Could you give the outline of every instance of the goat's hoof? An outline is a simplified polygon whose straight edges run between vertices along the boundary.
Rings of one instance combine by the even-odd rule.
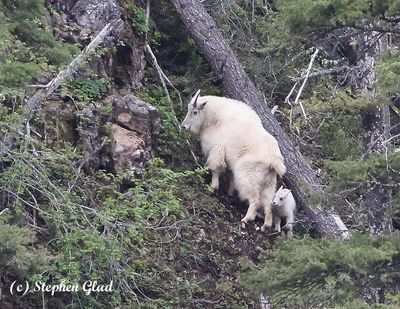
[[[264,224],[261,226],[261,231],[264,232],[271,227],[271,226]]]
[[[246,223],[253,221],[254,221],[255,218],[247,217],[246,216],[242,218],[241,221],[241,222]]]
[[[216,193],[218,189],[217,189],[212,186],[208,186],[208,191],[211,193]]]
[[[272,228],[272,221],[270,222],[267,221],[266,223],[265,220],[263,226],[267,227],[268,228]]]
[[[216,191],[219,189],[219,185],[220,184],[216,183],[211,182],[210,186],[212,190]]]

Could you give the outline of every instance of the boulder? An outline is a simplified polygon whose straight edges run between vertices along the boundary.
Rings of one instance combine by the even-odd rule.
[[[142,173],[147,161],[155,155],[152,146],[152,142],[155,136],[159,134],[160,126],[160,119],[156,109],[152,106],[144,102],[132,95],[127,95],[122,98],[118,97],[114,99],[113,103],[112,120],[112,145],[110,155],[112,159],[114,169],[116,173],[121,173],[127,170],[131,170],[137,173]]]

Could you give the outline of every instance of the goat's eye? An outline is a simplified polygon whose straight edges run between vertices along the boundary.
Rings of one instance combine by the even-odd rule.
[[[284,199],[281,197],[280,200],[281,201]]]
[[[196,115],[198,114],[198,111],[193,111],[193,114]]]

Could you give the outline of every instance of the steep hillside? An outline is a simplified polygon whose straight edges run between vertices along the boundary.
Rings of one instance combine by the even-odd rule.
[[[345,1],[305,2],[301,9],[295,1],[203,1],[248,74],[262,93],[282,127],[323,185],[319,194],[307,192],[310,204],[338,214],[353,234],[348,240],[319,239],[314,223],[301,208],[296,216],[293,239],[281,238],[274,230],[260,231],[261,219],[245,225],[240,222],[247,209],[247,204],[227,195],[226,178],[218,193],[210,189],[210,172],[205,169],[198,138],[180,128],[191,95],[200,87],[205,95],[226,95],[220,73],[214,71],[183,24],[171,1],[83,0],[0,0],[0,308],[260,308],[260,298],[272,303],[261,308],[398,308],[400,287],[399,180],[400,161],[399,142],[399,104],[398,1],[383,1],[366,8],[364,1],[354,1],[353,15],[345,12]],[[380,20],[378,26],[387,28],[368,30],[365,25],[352,23],[366,17]],[[111,29],[92,52],[88,49],[105,29]]]

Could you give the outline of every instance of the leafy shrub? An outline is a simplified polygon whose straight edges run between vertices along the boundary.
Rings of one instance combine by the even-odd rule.
[[[274,308],[377,308],[368,304],[367,299],[373,289],[378,288],[386,295],[397,293],[399,288],[396,281],[399,277],[400,255],[400,234],[396,232],[392,234],[379,237],[355,234],[347,241],[333,240],[317,240],[306,237],[281,241],[274,250],[265,251],[262,263],[257,267],[243,260],[244,269],[248,269],[242,279],[243,283],[256,298],[262,293],[271,297]],[[388,306],[382,305],[378,308],[394,308],[389,305],[400,305],[396,299],[392,303],[388,300]]]
[[[132,26],[139,35],[144,35],[148,30],[146,23],[146,13],[144,9],[134,4],[129,4],[128,6],[127,4],[127,9],[130,14],[132,22]]]
[[[158,110],[161,120],[161,131],[155,142],[158,151],[158,155],[164,159],[167,163],[184,167],[193,166],[193,159],[190,155],[192,146],[195,150],[199,150],[198,145],[195,141],[191,142],[191,146],[187,143],[190,141],[191,137],[190,133],[184,130],[179,130],[179,121],[184,119],[185,112],[184,107],[177,103],[177,99],[172,102],[169,101],[161,87],[153,90],[145,92],[146,91],[137,92],[136,95],[141,99],[155,106]]]
[[[23,94],[25,85],[39,75],[45,75],[50,72],[56,71],[58,66],[68,63],[72,57],[79,49],[74,45],[64,43],[56,40],[52,33],[47,28],[43,15],[45,11],[44,1],[40,0],[18,0],[16,1],[3,1],[0,5],[0,91],[5,94],[16,96]]]
[[[93,176],[84,175],[79,168],[81,155],[77,151],[65,142],[63,149],[51,148],[40,142],[35,142],[36,151],[40,152],[40,156],[32,155],[29,147],[13,151],[0,159],[0,193],[13,215],[9,220],[24,223],[29,217],[36,216],[41,228],[46,230],[51,241],[47,246],[57,257],[56,263],[47,263],[45,272],[37,272],[28,262],[30,256],[23,247],[33,240],[23,240],[16,238],[13,246],[7,245],[12,252],[19,250],[18,257],[21,261],[15,259],[7,251],[3,251],[6,265],[10,265],[10,272],[19,272],[25,279],[40,280],[49,284],[56,284],[62,281],[73,284],[81,284],[87,280],[94,280],[106,284],[114,282],[115,289],[110,294],[89,295],[79,292],[79,303],[87,308],[96,308],[99,302],[113,306],[120,304],[122,299],[146,307],[143,295],[138,291],[147,291],[160,296],[160,303],[169,298],[163,293],[166,277],[170,283],[176,280],[174,272],[166,272],[161,265],[168,261],[168,252],[159,247],[160,243],[169,243],[180,229],[179,222],[184,222],[188,214],[182,203],[183,195],[180,188],[184,183],[199,184],[204,175],[204,170],[176,172],[164,167],[163,162],[158,159],[152,161],[143,177],[139,179],[126,191],[122,192],[122,185],[127,175],[116,176],[100,172]],[[76,294],[63,295],[63,301],[67,304],[77,304]],[[16,233],[25,238],[33,233],[16,229]],[[19,263],[18,269],[12,264],[6,264],[11,259]],[[177,302],[177,297],[173,296],[169,302]],[[35,215],[31,208],[38,210]],[[154,276],[162,276],[155,281]],[[135,285],[139,290],[131,290]],[[183,289],[192,289],[190,285]],[[39,260],[43,255],[37,254]],[[158,260],[160,253],[163,259]],[[30,258],[34,263],[38,260]]]
[[[16,86],[25,84],[37,75],[39,71],[39,67],[37,64],[33,63],[13,62],[8,63],[0,63],[0,83],[5,86]]]
[[[343,115],[339,115],[326,119],[319,132],[317,138],[317,142],[323,147],[321,147],[324,158],[334,160],[344,160],[348,158],[358,158],[362,153],[363,148],[362,145],[362,131],[361,116],[345,114]]]
[[[104,94],[110,87],[110,81],[103,78],[101,79],[93,79],[86,77],[79,77],[74,79],[70,82],[65,85],[65,86],[69,93],[71,95],[81,102],[88,102],[96,100],[101,98]]]
[[[50,254],[47,249],[42,246],[37,244],[36,238],[31,230],[25,227],[20,227],[0,222],[0,263],[3,275],[6,274],[14,276],[16,275],[22,278],[28,277],[36,273],[43,271],[54,258]]]

